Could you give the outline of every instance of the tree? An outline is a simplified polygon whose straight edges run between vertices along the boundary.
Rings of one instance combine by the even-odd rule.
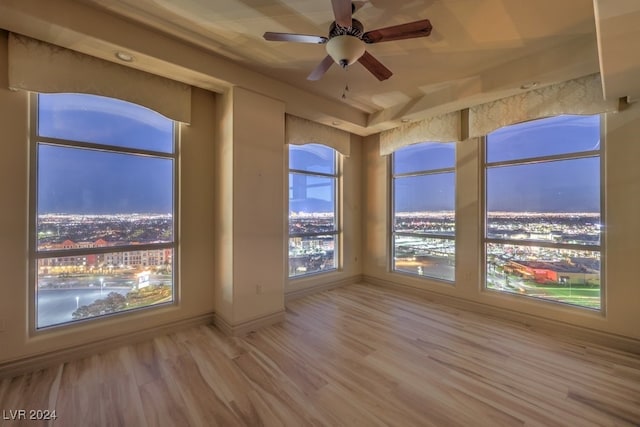
[[[126,308],[126,298],[122,295],[116,292],[110,292],[105,299],[99,299],[88,305],[84,305],[80,307],[72,313],[72,318],[75,320],[116,312]]]

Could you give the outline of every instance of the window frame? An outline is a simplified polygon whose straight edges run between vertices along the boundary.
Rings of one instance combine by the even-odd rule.
[[[456,280],[456,270],[455,263],[457,240],[457,184],[457,143],[454,141],[449,142],[429,141],[423,141],[409,146],[414,146],[422,144],[434,143],[441,144],[451,144],[454,148],[454,159],[453,166],[444,168],[424,169],[416,171],[397,173],[395,171],[395,151],[389,157],[389,183],[390,189],[389,220],[390,239],[389,244],[390,250],[389,267],[389,271],[396,274],[401,274],[435,281],[455,286]],[[452,172],[454,180],[454,187],[453,191],[454,201],[453,216],[454,214],[454,232],[452,236],[442,234],[401,232],[395,231],[396,225],[395,210],[396,202],[395,179],[416,176],[443,175]],[[395,263],[396,255],[395,240],[397,236],[414,236],[431,239],[452,241],[454,248],[454,262],[453,277],[451,280],[426,274],[413,273],[402,270],[398,270]]]
[[[28,264],[29,329],[32,336],[55,330],[78,327],[79,325],[108,319],[113,317],[132,315],[141,311],[169,306],[179,305],[179,224],[180,124],[174,120],[167,118],[172,121],[172,149],[170,153],[145,149],[139,149],[92,142],[71,140],[38,135],[39,121],[39,93],[32,91],[29,95],[29,186],[28,203],[29,207]],[[86,149],[115,154],[135,155],[172,160],[172,190],[173,194],[172,207],[172,242],[65,249],[39,251],[37,239],[38,207],[38,182],[39,162],[38,149],[42,144],[62,148]],[[172,249],[171,281],[172,285],[172,301],[153,304],[56,324],[38,327],[38,263],[40,259],[75,257],[116,253],[130,253],[151,250],[162,250]],[[128,101],[123,101],[139,107],[149,109],[148,107]],[[78,93],[82,95],[101,96],[85,93]]]
[[[288,280],[295,280],[317,275],[335,272],[341,270],[341,238],[342,234],[341,217],[341,191],[342,163],[340,153],[334,148],[324,144],[317,143],[313,143],[333,150],[333,157],[334,173],[317,172],[298,169],[294,169],[288,166],[287,179],[291,174],[295,174],[325,178],[329,178],[333,180],[334,216],[334,230],[330,232],[296,233],[290,234],[290,198],[287,190],[287,248],[289,248],[290,239],[299,237],[303,238],[307,237],[324,236],[330,235],[334,236],[334,268],[294,275],[290,275],[290,258],[287,251],[287,276]],[[291,147],[305,147],[300,145],[289,144],[287,152],[287,164],[290,165],[291,153]]]
[[[514,298],[524,297],[525,300],[537,303],[553,305],[566,309],[597,313],[606,316],[606,239],[605,180],[606,133],[605,131],[604,114],[591,114],[587,116],[599,116],[600,147],[596,150],[587,150],[569,153],[529,157],[519,159],[488,162],[488,143],[489,135],[485,135],[480,138],[479,159],[481,214],[480,212],[481,229],[480,243],[481,279],[480,283],[481,291]],[[490,238],[488,234],[489,225],[488,216],[488,180],[487,172],[490,168],[549,163],[557,161],[595,158],[599,157],[599,193],[600,224],[604,225],[600,229],[600,243],[591,245],[566,243],[556,243],[543,241]],[[584,250],[600,253],[600,308],[593,308],[561,301],[494,289],[489,287],[487,278],[488,270],[487,259],[488,261],[487,249],[489,244],[495,244],[555,249]],[[512,124],[506,126],[516,125],[520,123],[533,122],[563,116],[559,115],[543,117]]]

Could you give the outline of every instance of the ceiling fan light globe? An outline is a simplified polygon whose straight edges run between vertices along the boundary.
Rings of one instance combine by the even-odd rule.
[[[356,62],[365,52],[365,43],[360,39],[354,36],[348,35],[340,35],[332,38],[327,42],[326,47],[327,52],[335,62],[343,68]]]

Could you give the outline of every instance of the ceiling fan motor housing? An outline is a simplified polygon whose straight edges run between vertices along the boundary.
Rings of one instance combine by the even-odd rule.
[[[357,37],[362,38],[364,31],[364,25],[359,21],[355,19],[352,19],[352,25],[348,27],[344,27],[339,25],[334,21],[331,25],[329,31],[329,38],[341,35],[349,35]]]
[[[352,26],[348,27],[341,26],[333,22],[330,28],[329,35],[329,40],[326,44],[326,50],[336,63],[345,68],[358,60],[365,53],[365,45],[362,39],[364,27],[358,20],[352,18]]]

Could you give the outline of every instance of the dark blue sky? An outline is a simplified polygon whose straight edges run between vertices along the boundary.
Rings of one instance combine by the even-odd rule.
[[[158,158],[103,152],[92,150],[41,145],[39,151],[39,192],[38,209],[39,213],[70,213],[93,214],[128,213],[172,213],[172,159]]]
[[[69,213],[92,214],[128,213],[169,213],[173,211],[172,159],[48,145],[40,145],[38,156],[38,213]],[[150,110],[122,101],[107,98],[67,94],[39,95],[39,112],[38,133],[42,136],[169,153],[173,151],[173,122]]]
[[[598,212],[600,208],[600,158],[585,158],[521,165],[503,165],[489,168],[487,174],[487,206],[489,211],[537,212]],[[487,145],[487,162],[491,163],[595,150],[600,146],[599,116],[561,116],[539,121],[533,121],[503,128],[489,135]],[[395,207],[397,212],[452,210],[454,205],[455,184],[452,173],[413,177],[399,177],[395,179]],[[398,174],[451,167],[454,154],[453,144],[411,145],[394,153],[394,171]]]
[[[172,159],[42,145],[39,150],[38,213],[72,213],[95,214],[120,213],[172,213]],[[171,153],[173,141],[173,123],[155,112],[126,102],[106,98],[67,94],[65,95],[40,95],[39,133],[44,136]],[[487,204],[490,211],[576,212],[595,212],[600,210],[600,175],[598,158],[592,158],[513,166],[491,167],[487,174]],[[600,137],[599,118],[595,116],[563,116],[506,127],[488,135],[487,162],[502,162],[516,159],[598,149]],[[395,182],[395,211],[453,210],[455,198],[454,172],[433,175],[397,178]],[[454,144],[432,144],[427,147],[416,145],[399,150],[394,155],[394,173],[401,174],[424,170],[453,167],[455,163]],[[290,163],[291,168],[324,173],[334,173],[333,150],[326,147],[308,145],[293,148]],[[309,187],[308,198],[328,201],[334,192],[317,185]],[[291,203],[305,205],[299,198]]]

